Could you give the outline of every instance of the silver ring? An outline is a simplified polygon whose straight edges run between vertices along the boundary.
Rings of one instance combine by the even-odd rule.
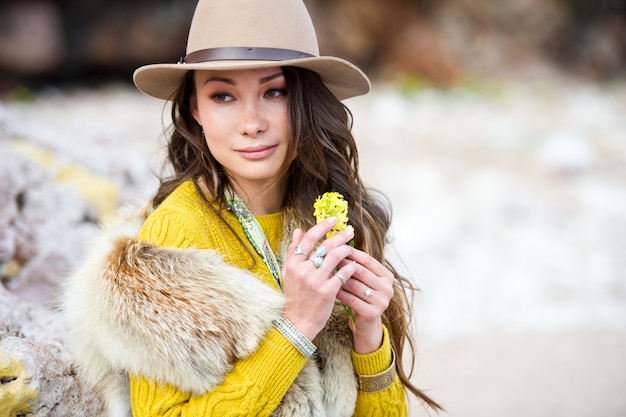
[[[294,249],[293,253],[297,255],[302,254],[308,257],[309,255],[309,253],[305,252],[300,245],[297,245]]]
[[[371,289],[368,286],[364,292],[363,302],[364,301],[372,294],[372,293]]]
[[[318,257],[313,258],[309,258],[309,260],[313,262],[314,266],[317,268],[321,267],[323,262],[323,258],[318,256]]]
[[[315,253],[316,257],[318,257],[323,258],[327,253],[327,249],[323,246],[319,246],[316,251]]]
[[[333,274],[336,276],[342,281],[342,286],[346,284],[347,280],[347,279],[342,276],[342,275],[337,272],[337,273]]]

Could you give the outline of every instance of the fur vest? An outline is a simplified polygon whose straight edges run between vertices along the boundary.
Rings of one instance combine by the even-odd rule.
[[[145,210],[141,212],[123,212],[104,226],[86,261],[64,284],[61,303],[63,316],[68,329],[67,341],[81,377],[101,395],[111,417],[131,417],[128,374],[135,374],[175,386],[194,395],[201,395],[220,382],[236,361],[253,353],[283,309],[284,296],[260,281],[254,274],[228,265],[216,251],[157,247],[136,240],[136,236],[147,215]],[[272,416],[296,417],[352,416],[357,394],[357,381],[351,361],[352,342],[346,316],[341,307],[337,306],[325,328],[313,341],[324,359],[324,367],[319,366],[310,358]]]

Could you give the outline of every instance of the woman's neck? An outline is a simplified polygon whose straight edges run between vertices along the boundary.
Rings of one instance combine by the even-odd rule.
[[[276,213],[282,210],[285,193],[286,188],[284,184],[279,184],[271,186],[265,186],[243,187],[237,184],[232,184],[233,189],[243,201],[252,215],[257,216]],[[207,186],[204,180],[200,177],[199,182],[199,186],[208,196],[212,195]]]
[[[257,187],[244,189],[235,184],[233,186],[235,191],[242,199],[251,213],[256,216],[276,213],[282,210],[285,193],[285,187],[282,185],[276,185],[269,187]]]

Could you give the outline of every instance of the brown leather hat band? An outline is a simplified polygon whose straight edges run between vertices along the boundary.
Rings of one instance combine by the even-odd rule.
[[[255,60],[282,61],[314,57],[314,55],[299,51],[279,48],[271,48],[235,47],[222,47],[220,48],[212,48],[200,50],[191,53],[182,58],[179,63],[187,63],[191,64],[219,60]]]

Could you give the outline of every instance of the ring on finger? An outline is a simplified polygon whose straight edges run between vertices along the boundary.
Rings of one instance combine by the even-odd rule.
[[[321,267],[323,263],[323,258],[318,256],[314,257],[316,258],[309,258],[309,260],[313,262],[314,266],[317,268]]]
[[[323,246],[319,246],[316,251],[315,253],[316,257],[318,257],[323,258],[327,253],[327,249]]]
[[[371,289],[368,287],[366,287],[366,291],[365,289],[364,294],[363,301],[367,300],[367,299],[372,293]]]
[[[339,278],[342,282],[342,286],[346,284],[347,280],[346,278],[342,276],[339,272],[336,272],[334,275]]]
[[[308,255],[310,254],[303,250],[303,249],[300,245],[297,245],[294,249],[293,253],[297,255],[302,254],[306,256],[306,257],[310,256]]]

